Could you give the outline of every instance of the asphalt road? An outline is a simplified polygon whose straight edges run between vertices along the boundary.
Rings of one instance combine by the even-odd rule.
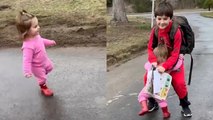
[[[28,79],[23,77],[22,70],[22,54],[20,48],[16,48],[0,49],[0,78],[1,82],[0,87],[0,120],[103,120],[107,118],[105,111],[106,100],[105,96],[106,72],[106,62],[105,48],[97,48],[93,47],[85,48],[81,47],[79,48],[54,48],[48,49],[48,53],[54,64],[54,70],[49,74],[48,79],[48,84],[50,88],[52,88],[55,94],[54,97],[48,98],[42,95],[41,94],[35,78]]]

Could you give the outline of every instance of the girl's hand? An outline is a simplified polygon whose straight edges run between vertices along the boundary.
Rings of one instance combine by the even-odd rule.
[[[53,45],[56,45],[56,43],[57,42],[53,41]]]
[[[164,73],[165,72],[165,68],[161,66],[158,66],[157,69],[160,73]]]
[[[157,62],[152,62],[151,64],[155,67],[157,67]]]
[[[31,73],[27,73],[26,72],[25,77],[28,78],[32,77],[32,74]]]

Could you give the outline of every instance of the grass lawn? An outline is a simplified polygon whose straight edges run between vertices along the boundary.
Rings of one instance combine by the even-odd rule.
[[[82,24],[95,23],[97,19],[100,19],[105,17],[105,8],[106,10],[105,4],[105,0],[1,0],[0,3],[0,7],[3,6],[8,6],[8,9],[2,9],[0,13],[0,22],[3,22],[14,21],[14,18],[18,11],[20,11],[24,9],[33,14],[45,20],[46,17],[49,17],[53,19],[48,19],[48,22],[45,22],[46,25],[55,23],[62,24],[74,25]]]
[[[201,16],[212,18],[213,18],[213,12],[205,12],[201,13]]]

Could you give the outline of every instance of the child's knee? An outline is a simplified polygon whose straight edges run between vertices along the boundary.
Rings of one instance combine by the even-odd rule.
[[[46,74],[47,74],[53,70],[53,65],[51,64],[47,66],[46,69]]]
[[[138,99],[139,103],[143,101],[148,99],[149,95],[143,92],[142,92],[138,95]]]
[[[53,66],[52,65],[47,67],[47,71],[52,71],[53,70]]]
[[[167,102],[165,100],[161,100],[159,101],[158,102],[160,107],[162,108],[167,107]]]

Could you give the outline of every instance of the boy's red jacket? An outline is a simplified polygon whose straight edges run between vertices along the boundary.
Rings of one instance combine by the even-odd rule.
[[[174,44],[171,44],[171,42],[169,38],[169,33],[171,29],[172,23],[172,21],[170,21],[169,25],[164,29],[159,29],[158,32],[158,44],[161,43],[165,43],[169,51],[169,55],[168,58],[162,65],[166,70],[171,69],[172,69],[172,68],[175,64],[176,63],[180,53],[181,44],[182,40],[181,32],[179,28],[178,29],[174,37]],[[153,45],[153,39],[155,30],[154,27],[151,31],[150,37],[148,45],[148,60],[150,63],[157,62],[157,59],[153,52],[152,43]]]

